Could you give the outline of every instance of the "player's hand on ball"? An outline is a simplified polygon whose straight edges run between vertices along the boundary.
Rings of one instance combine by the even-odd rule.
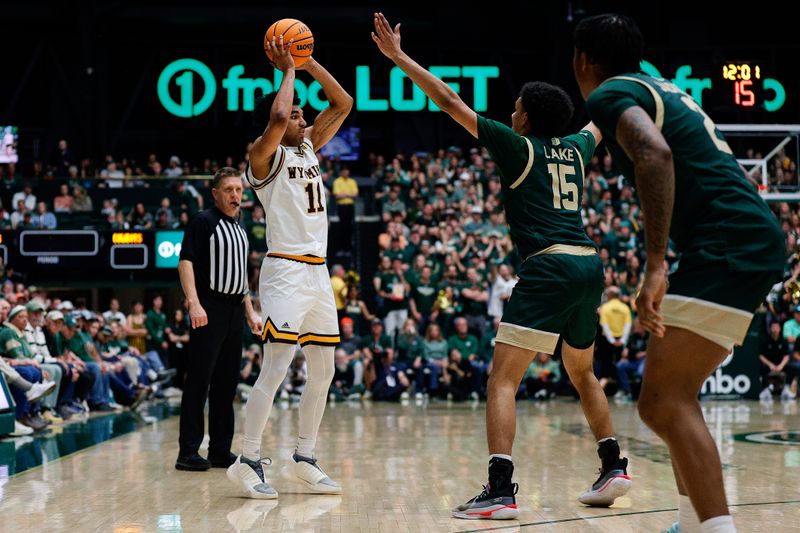
[[[294,59],[291,54],[291,46],[294,40],[290,40],[288,43],[284,43],[283,39],[283,35],[280,35],[277,40],[274,38],[270,41],[265,42],[265,50],[270,58],[274,66],[283,72],[295,67]]]
[[[400,23],[396,24],[393,30],[386,17],[381,13],[374,13],[374,21],[375,31],[371,33],[372,38],[375,42],[382,53],[390,59],[394,60],[402,51],[401,48]]]
[[[206,313],[203,307],[198,303],[197,303],[190,306],[189,313],[191,323],[193,330],[208,325],[208,318]]]

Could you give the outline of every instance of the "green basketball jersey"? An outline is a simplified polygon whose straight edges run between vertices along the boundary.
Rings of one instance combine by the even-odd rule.
[[[781,269],[785,259],[782,234],[776,220],[763,200],[747,181],[730,148],[713,122],[695,101],[669,81],[640,74],[627,74],[607,79],[592,93],[587,101],[588,113],[601,132],[616,166],[631,179],[635,179],[632,163],[615,139],[617,121],[625,110],[634,106],[642,107],[658,127],[672,151],[675,175],[675,198],[671,223],[670,236],[679,251],[700,258],[721,257],[727,262],[730,270],[739,271]]]
[[[557,244],[596,247],[585,231],[580,213],[584,178],[584,162],[591,158],[595,148],[595,138],[588,130],[562,138],[541,138],[521,136],[504,124],[478,115],[478,142],[487,148],[497,165],[500,174],[503,193],[503,202],[511,237],[523,258]]]

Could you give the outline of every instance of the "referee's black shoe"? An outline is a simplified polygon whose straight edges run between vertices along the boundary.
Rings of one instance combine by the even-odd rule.
[[[227,454],[214,454],[209,451],[208,460],[210,463],[212,468],[227,468],[233,464],[238,457],[229,451]]]
[[[205,471],[211,468],[211,463],[202,457],[197,453],[186,455],[179,455],[174,467],[178,470],[191,471]]]

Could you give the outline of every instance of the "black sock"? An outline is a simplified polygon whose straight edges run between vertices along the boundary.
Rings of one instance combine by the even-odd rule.
[[[611,438],[600,443],[598,447],[598,454],[602,462],[602,468],[605,470],[612,468],[618,461],[620,457],[620,450],[618,442],[615,438]]]
[[[489,462],[489,485],[492,492],[501,492],[510,490],[514,467],[512,461],[502,458],[492,457]]]

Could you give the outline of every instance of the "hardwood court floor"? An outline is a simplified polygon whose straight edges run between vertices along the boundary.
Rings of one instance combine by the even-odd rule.
[[[11,477],[0,488],[0,531],[18,533],[40,531],[164,532],[291,531],[379,532],[497,531],[616,532],[662,531],[674,521],[677,498],[666,448],[638,419],[634,404],[612,405],[614,421],[624,453],[630,457],[634,488],[610,510],[581,507],[574,499],[595,478],[598,465],[595,446],[576,402],[559,401],[547,404],[519,403],[515,479],[520,485],[518,503],[522,509],[519,522],[451,520],[447,509],[476,494],[485,480],[487,454],[484,439],[484,405],[434,403],[425,406],[371,403],[337,404],[327,409],[317,451],[322,467],[345,487],[342,497],[291,494],[292,485],[280,478],[280,470],[293,446],[297,428],[296,408],[276,408],[264,438],[264,451],[277,461],[267,471],[281,495],[278,501],[243,500],[219,468],[201,474],[174,471],[178,421],[177,416]],[[704,402],[707,423],[718,442],[724,464],[727,491],[739,531],[800,531],[800,417],[796,403],[765,408],[754,402]],[[772,432],[749,437],[769,443],[745,441],[744,433]]]

